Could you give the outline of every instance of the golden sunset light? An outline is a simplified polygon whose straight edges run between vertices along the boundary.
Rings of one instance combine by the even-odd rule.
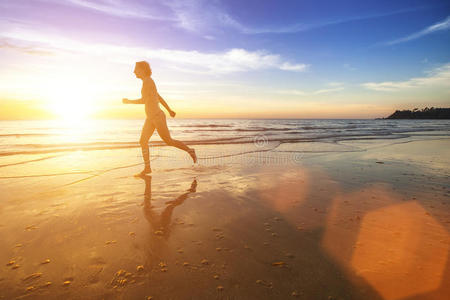
[[[0,0],[0,299],[46,300],[165,299],[185,300],[238,299],[247,300],[450,300],[450,45],[450,2],[445,0],[347,1],[317,0],[241,1],[229,0]]]

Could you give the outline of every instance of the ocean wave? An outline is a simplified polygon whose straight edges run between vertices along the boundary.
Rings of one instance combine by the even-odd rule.
[[[233,127],[233,125],[223,124],[193,124],[186,127],[201,127],[199,128],[208,127],[214,128],[225,127]],[[179,125],[175,125],[175,127],[184,127],[186,126]]]
[[[173,136],[189,145],[239,144],[252,143],[254,137],[263,136],[266,141],[276,141],[282,143],[291,143],[350,140],[400,138],[423,132],[441,131],[443,135],[450,133],[450,123],[446,121],[417,121],[413,122],[403,121],[363,120],[357,121],[339,120],[221,120],[207,121],[195,124],[193,120],[177,120],[176,124],[169,124]],[[38,127],[35,122],[31,123],[22,122],[18,123],[11,122],[2,129],[0,136],[2,142],[0,146],[0,156],[6,156],[22,154],[40,154],[75,151],[109,150],[141,147],[137,141],[142,124],[136,120],[128,121],[109,122],[93,131],[81,132],[80,137],[64,144],[61,137],[70,136],[65,130],[59,130],[57,126],[47,128],[40,122]],[[163,141],[152,139],[149,144],[152,147],[162,147],[166,145]],[[23,137],[18,140],[14,137]]]
[[[191,133],[200,132],[262,132],[277,131],[281,131],[285,132],[293,130],[295,130],[295,128],[276,128],[262,127],[258,127],[256,128],[245,128],[225,129],[187,129],[182,131],[185,132]]]
[[[332,130],[347,129],[362,128],[365,126],[358,125],[360,126],[354,125],[351,125],[347,126],[305,126],[301,127],[301,129],[308,130]]]

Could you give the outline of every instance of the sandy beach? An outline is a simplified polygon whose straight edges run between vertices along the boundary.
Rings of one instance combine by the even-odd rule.
[[[13,162],[6,156],[1,158],[0,177],[0,242],[0,299],[391,299],[448,299],[450,295],[449,231],[450,227],[450,140],[447,136],[425,135],[421,137],[392,140],[365,140],[324,143],[210,145],[196,146],[200,164],[194,167],[185,153],[165,147],[154,147],[151,151],[153,174],[145,178],[133,177],[143,166],[138,148],[114,150],[80,151],[49,154],[24,155]]]

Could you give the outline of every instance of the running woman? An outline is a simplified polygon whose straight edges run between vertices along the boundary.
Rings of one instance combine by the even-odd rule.
[[[150,165],[149,152],[149,148],[148,143],[150,138],[153,134],[155,129],[157,130],[159,135],[166,144],[178,148],[187,152],[192,158],[195,164],[197,160],[196,154],[194,149],[189,147],[182,142],[174,139],[171,136],[167,125],[165,113],[160,108],[159,103],[161,103],[167,110],[171,117],[175,117],[176,113],[172,110],[160,95],[158,94],[155,83],[151,77],[152,71],[148,62],[144,61],[136,62],[134,73],[137,78],[141,79],[143,83],[141,91],[142,98],[135,100],[130,100],[126,98],[122,99],[123,104],[145,104],[146,119],[141,133],[140,142],[145,168],[139,173],[140,177],[152,172]]]

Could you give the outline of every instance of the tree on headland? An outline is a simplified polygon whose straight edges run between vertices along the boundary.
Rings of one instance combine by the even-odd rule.
[[[412,110],[397,110],[392,114],[385,119],[450,119],[450,108],[436,108],[432,107],[430,108],[427,107],[421,110],[420,111],[417,107]]]

